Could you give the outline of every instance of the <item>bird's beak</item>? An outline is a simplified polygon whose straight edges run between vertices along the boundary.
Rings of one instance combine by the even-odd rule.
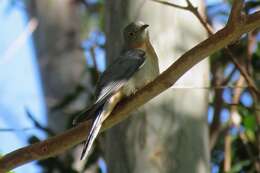
[[[150,26],[147,24],[143,24],[145,25],[141,26],[141,30],[144,30]]]

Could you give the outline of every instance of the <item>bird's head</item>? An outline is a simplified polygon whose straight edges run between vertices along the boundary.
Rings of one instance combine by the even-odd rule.
[[[147,27],[150,26],[140,21],[137,22],[133,22],[126,26],[124,29],[123,33],[125,45],[131,48],[137,48],[141,46],[145,43],[145,40],[148,39],[148,32]]]

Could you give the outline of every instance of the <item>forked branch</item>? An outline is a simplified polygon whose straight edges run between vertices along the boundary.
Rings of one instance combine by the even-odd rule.
[[[232,30],[228,25],[185,53],[165,71],[152,82],[139,91],[134,95],[120,102],[109,118],[104,122],[103,131],[118,123],[128,117],[130,112],[138,108],[170,87],[186,72],[205,58],[217,51],[225,47],[230,43],[239,39],[241,35],[255,29],[260,26],[260,12],[256,12],[256,13],[246,16],[242,23],[237,24],[238,29]],[[70,129],[59,135],[53,137],[46,140],[14,151],[4,156],[0,160],[0,173],[8,172],[10,170],[24,164],[34,160],[40,160],[57,155],[71,148],[84,140],[90,128],[90,122],[87,121],[74,128]],[[237,14],[237,11],[233,12]]]

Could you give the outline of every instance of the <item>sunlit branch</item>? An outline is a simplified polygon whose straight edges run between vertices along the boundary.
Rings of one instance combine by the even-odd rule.
[[[209,35],[211,35],[214,33],[213,30],[212,26],[205,20],[199,12],[197,7],[194,6],[190,1],[191,0],[186,0],[187,4],[187,6],[181,6],[170,2],[159,0],[150,0],[152,1],[166,5],[174,7],[179,9],[186,10],[192,13],[193,13],[203,26]],[[250,76],[244,68],[238,63],[236,59],[237,59],[233,54],[231,50],[230,50],[227,45],[224,49],[227,53],[231,59],[231,60],[235,65],[242,75],[246,80],[249,86],[250,86],[249,89],[250,90],[258,96],[256,97],[260,97],[260,93],[257,88],[254,82]],[[235,28],[237,26],[233,25],[236,24],[236,25],[241,22],[244,22],[245,18],[245,17],[241,12],[243,5],[243,0],[235,0],[233,4],[233,6],[231,10],[231,14],[228,21],[228,26]]]
[[[4,64],[11,60],[15,53],[23,46],[26,41],[32,34],[36,29],[38,25],[38,20],[34,18],[33,18],[31,19],[30,19],[27,25],[24,30],[12,43],[3,54],[1,58],[0,65],[3,64]]]
[[[173,85],[181,76],[195,65],[210,55],[232,43],[240,38],[242,34],[246,33],[255,29],[260,26],[260,12],[256,12],[256,13],[246,16],[244,20],[236,25],[239,29],[234,28],[234,25],[228,25],[191,49],[185,53],[165,71],[161,74],[152,82],[131,96],[119,103],[113,112],[104,123],[102,130],[103,131],[111,127],[125,119],[129,116],[131,111],[135,110]],[[74,128],[70,129],[59,135],[57,135],[44,141],[30,145],[26,147],[16,150],[6,155],[0,159],[0,172],[3,173],[24,164],[34,160],[41,160],[62,153],[83,141],[90,129],[90,121],[87,121]]]

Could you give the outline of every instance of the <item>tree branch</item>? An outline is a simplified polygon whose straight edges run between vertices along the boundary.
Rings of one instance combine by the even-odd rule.
[[[166,5],[174,7],[180,9],[185,10],[189,10],[188,7],[189,6],[183,6],[172,3],[166,1],[158,0],[150,0],[152,1],[160,3]]]
[[[240,38],[241,35],[255,29],[260,26],[260,11],[246,17],[244,21],[236,25],[237,29],[227,26],[196,46],[191,49],[183,55],[165,71],[152,82],[139,91],[134,95],[129,97],[121,102],[119,104],[108,119],[104,123],[102,130],[103,131],[109,128],[127,118],[130,112],[136,109],[150,100],[171,86],[186,72],[199,62],[210,55],[226,46],[230,43]],[[0,173],[8,172],[10,170],[24,164],[34,160],[41,160],[56,155],[65,151],[86,139],[86,136],[90,129],[90,121],[86,122],[82,123],[77,127],[71,129],[59,135],[53,137],[46,140],[14,151],[4,156],[0,160]]]
[[[213,34],[213,29],[208,23],[200,14],[197,7],[193,6],[193,4],[189,1],[191,0],[186,0],[187,6],[183,6],[177,5],[176,4],[160,0],[150,0],[152,1],[166,5],[180,9],[189,11],[189,12],[193,13],[203,26],[207,32],[209,36]],[[245,15],[242,14],[243,0],[235,0],[232,7],[230,16],[229,17],[227,26],[231,28],[232,29],[240,29],[236,25],[240,24],[238,23],[243,23],[245,19]],[[260,97],[260,93],[253,80],[244,68],[240,65],[236,59],[236,58],[232,53],[231,49],[227,47],[224,48],[224,49],[230,57],[232,62],[234,63],[236,67],[240,72],[246,80],[249,87],[249,90],[258,97]]]
[[[228,172],[231,170],[232,162],[232,156],[231,158],[232,152],[232,137],[229,131],[230,128],[234,125],[238,127],[240,126],[240,119],[237,117],[241,115],[238,114],[237,106],[231,106],[230,111],[230,117],[228,123],[228,130],[224,138],[224,159],[223,166],[224,172]],[[239,103],[240,97],[243,90],[242,88],[236,88],[233,90],[233,94],[232,103],[237,104]],[[236,83],[236,86],[240,86],[244,84],[244,79],[240,74],[240,77]]]
[[[254,81],[249,75],[245,68],[242,67],[239,63],[237,59],[234,55],[229,48],[224,49],[226,52],[230,57],[232,61],[236,67],[240,72],[241,74],[245,79],[248,85],[250,90],[252,90],[252,92],[254,92],[259,98],[259,92],[257,87],[256,86]]]
[[[170,6],[176,8],[183,10],[186,10],[194,14],[206,30],[208,34],[208,35],[212,35],[214,33],[213,30],[213,29],[200,14],[197,7],[196,7],[188,0],[186,0],[187,6],[181,6],[170,2],[159,0],[150,0],[161,4],[162,4]]]
[[[242,16],[243,18],[242,12],[243,4],[243,0],[234,0],[233,5],[231,11],[231,13],[228,20],[228,25],[232,27],[237,27],[234,25],[237,25],[239,23],[243,23],[244,18],[243,20]]]

